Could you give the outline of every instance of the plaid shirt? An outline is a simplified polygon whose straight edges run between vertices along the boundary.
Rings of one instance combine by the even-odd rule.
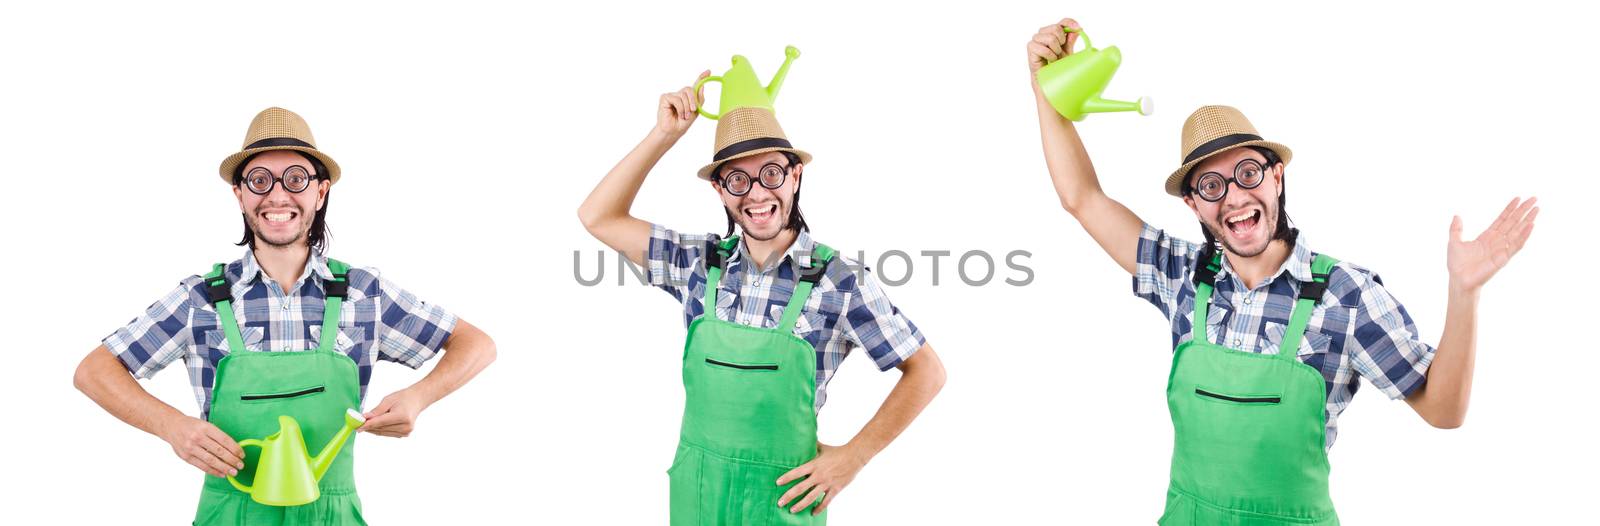
[[[408,292],[380,277],[376,269],[352,268],[348,272],[348,296],[343,303],[334,349],[349,356],[358,366],[361,395],[364,400],[374,361],[383,360],[400,363],[415,369],[434,356],[448,338],[456,323],[454,315],[436,305],[424,303]],[[209,303],[201,276],[191,276],[136,318],[104,339],[103,343],[136,378],[148,378],[180,357],[184,360],[203,417],[208,415],[217,364],[230,350],[213,304]],[[263,272],[248,248],[243,258],[227,265],[225,273],[232,287],[234,313],[247,350],[255,352],[302,351],[317,348],[321,340],[325,299],[322,282],[333,278],[324,256],[313,253],[290,294]]]
[[[1419,340],[1415,326],[1402,305],[1384,289],[1380,278],[1372,271],[1341,261],[1330,273],[1327,291],[1314,309],[1296,358],[1322,373],[1326,384],[1326,448],[1334,444],[1337,418],[1357,392],[1359,375],[1393,399],[1401,399],[1423,385],[1435,348]],[[1313,255],[1297,233],[1292,253],[1277,274],[1247,291],[1223,257],[1206,322],[1215,344],[1256,353],[1276,354],[1302,283],[1310,281]],[[1145,224],[1139,240],[1136,271],[1133,281],[1134,293],[1158,307],[1171,325],[1173,347],[1193,338],[1191,330],[1195,291],[1192,279],[1198,255],[1203,246],[1172,237]]]
[[[808,297],[793,332],[816,348],[816,406],[819,410],[825,402],[827,383],[853,348],[864,348],[880,370],[887,371],[913,355],[926,341],[918,328],[889,301],[876,277],[856,262],[837,255]],[[786,252],[762,269],[753,268],[743,238],[739,243],[738,251],[726,260],[715,313],[718,319],[761,328],[775,328],[796,286],[796,264],[810,266],[814,243],[807,231],[802,230]],[[653,229],[647,253],[649,282],[663,289],[681,302],[686,325],[702,314],[707,270],[702,259],[708,243],[721,241],[716,234],[681,234],[657,225]]]

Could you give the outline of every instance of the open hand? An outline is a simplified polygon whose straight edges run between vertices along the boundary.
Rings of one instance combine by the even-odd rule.
[[[821,498],[821,503],[812,511],[813,515],[822,513],[835,497],[850,483],[866,463],[866,459],[848,446],[830,446],[818,442],[819,455],[812,460],[785,473],[775,482],[780,486],[804,477],[801,481],[780,497],[778,506],[783,507],[792,501],[793,505],[789,507],[791,513],[797,513]]]
[[[1514,255],[1522,249],[1534,227],[1534,222],[1539,210],[1536,204],[1536,198],[1530,198],[1525,202],[1516,197],[1506,207],[1499,216],[1486,230],[1470,241],[1462,241],[1462,219],[1458,216],[1454,216],[1450,229],[1447,263],[1452,287],[1463,292],[1474,292],[1484,285],[1494,274],[1505,266]]]
[[[210,475],[221,477],[235,475],[244,467],[244,451],[230,436],[209,422],[186,415],[168,425],[161,436],[180,458]]]
[[[656,131],[675,139],[681,137],[689,128],[698,116],[697,112],[704,96],[691,85],[674,92],[662,94],[659,99]],[[710,76],[710,70],[702,72],[695,81]]]
[[[403,389],[387,396],[372,410],[364,414],[366,421],[358,430],[378,435],[399,438],[404,438],[413,431],[415,422],[421,411],[428,405],[420,394],[410,389]]]

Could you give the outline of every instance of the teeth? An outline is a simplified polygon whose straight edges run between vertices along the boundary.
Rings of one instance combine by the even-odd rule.
[[[292,214],[288,213],[268,213],[264,216],[270,221],[288,221]]]
[[[1226,218],[1226,222],[1231,223],[1236,223],[1250,218],[1254,216],[1256,212],[1253,210],[1251,210]]]

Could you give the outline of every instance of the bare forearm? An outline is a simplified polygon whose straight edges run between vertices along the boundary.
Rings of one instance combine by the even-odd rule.
[[[1088,198],[1103,194],[1091,161],[1073,124],[1053,109],[1035,84],[1034,91],[1040,126],[1043,152],[1054,186],[1063,208],[1076,215]]]
[[[903,432],[943,387],[946,376],[942,363],[930,347],[926,344],[901,366],[902,376],[875,415],[846,446],[856,450],[864,460],[869,459],[885,448]]]
[[[587,226],[592,220],[613,219],[627,214],[647,174],[677,140],[653,129],[649,135],[612,168],[589,195],[580,207],[580,214]]]
[[[599,183],[579,208],[579,217],[588,232],[614,250],[622,254],[637,265],[643,265],[650,231],[649,223],[631,216],[630,209],[648,173],[678,138],[658,129],[652,129],[651,133],[621,160]]]
[[[455,330],[444,346],[444,355],[432,371],[411,387],[422,394],[425,402],[430,405],[454,392],[473,378],[495,360],[497,352],[494,342],[488,335],[464,320],[458,320]]]
[[[1456,428],[1463,423],[1469,404],[1476,352],[1476,332],[1479,291],[1475,290],[1461,290],[1453,285],[1449,294],[1444,332],[1427,373],[1426,382],[1422,389],[1412,395],[1412,404],[1420,415],[1432,425],[1442,428]]]
[[[166,425],[174,419],[185,417],[180,411],[148,393],[127,371],[113,354],[102,345],[89,353],[80,364],[74,374],[74,386],[109,413],[126,423],[158,437],[164,437]]]
[[[1043,150],[1052,181],[1062,206],[1077,219],[1079,223],[1112,259],[1127,272],[1132,273],[1136,270],[1137,244],[1143,221],[1123,205],[1104,194],[1088,155],[1072,123],[1055,111],[1044,98],[1035,84],[1034,90],[1039,116]]]

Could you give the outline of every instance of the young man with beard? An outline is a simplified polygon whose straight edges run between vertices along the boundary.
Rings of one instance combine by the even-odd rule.
[[[649,170],[687,131],[696,118],[700,94],[688,87],[660,96],[656,127],[609,172],[578,209],[589,233],[649,271],[649,280],[679,300],[689,331],[683,365],[686,405],[678,450],[670,472],[672,524],[823,524],[827,507],[869,460],[905,429],[942,387],[945,377],[942,364],[917,327],[889,301],[871,272],[852,273],[853,263],[810,237],[798,204],[803,172],[811,156],[790,146],[769,107],[742,107],[725,112],[718,121],[713,161],[698,172],[719,197],[729,222],[728,236],[685,234],[632,217],[629,208]],[[826,385],[848,353],[862,347],[882,370],[899,369],[903,374],[874,417],[847,444],[832,446],[817,442],[816,411],[823,405]],[[742,235],[732,236],[735,223]]]
[[[1489,228],[1474,240],[1462,240],[1460,218],[1451,224],[1447,255],[1449,286],[1445,328],[1437,349],[1421,340],[1407,313],[1372,271],[1313,252],[1285,214],[1285,170],[1292,152],[1283,145],[1263,139],[1239,110],[1223,106],[1204,106],[1192,114],[1183,127],[1181,166],[1166,178],[1165,192],[1183,200],[1201,223],[1208,243],[1193,244],[1150,226],[1123,205],[1105,195],[1072,123],[1053,110],[1033,81],[1046,161],[1061,203],[1106,252],[1133,277],[1134,293],[1156,305],[1167,319],[1175,349],[1167,394],[1175,435],[1169,491],[1161,524],[1338,524],[1328,491],[1327,450],[1335,440],[1336,420],[1364,378],[1391,398],[1403,398],[1428,424],[1445,429],[1460,426],[1467,410],[1475,355],[1477,308],[1481,288],[1527,242],[1537,211],[1533,201],[1513,200]],[[1079,25],[1067,19],[1042,28],[1027,45],[1032,71],[1071,53],[1077,35],[1063,32]]]
[[[340,179],[340,167],[317,147],[302,117],[278,107],[259,113],[248,128],[243,150],[224,159],[218,172],[231,185],[244,219],[244,257],[227,265],[217,264],[207,276],[192,276],[89,353],[76,370],[74,385],[114,416],[169,443],[176,455],[207,474],[194,525],[364,525],[353,479],[353,438],[336,453],[317,481],[321,496],[310,502],[259,503],[249,494],[260,449],[243,449],[238,441],[267,437],[280,429],[280,414],[294,417],[312,454],[348,424],[375,435],[408,437],[421,411],[466,383],[495,358],[495,346],[486,334],[442,308],[424,302],[371,269],[350,267],[323,254],[327,240],[326,214],[330,187]],[[447,351],[436,367],[417,383],[384,397],[374,409],[360,413],[373,364],[380,359],[417,368],[442,350]],[[179,358],[185,362],[202,416],[190,417],[147,393],[135,379],[149,377]],[[272,500],[258,492],[255,499]]]

